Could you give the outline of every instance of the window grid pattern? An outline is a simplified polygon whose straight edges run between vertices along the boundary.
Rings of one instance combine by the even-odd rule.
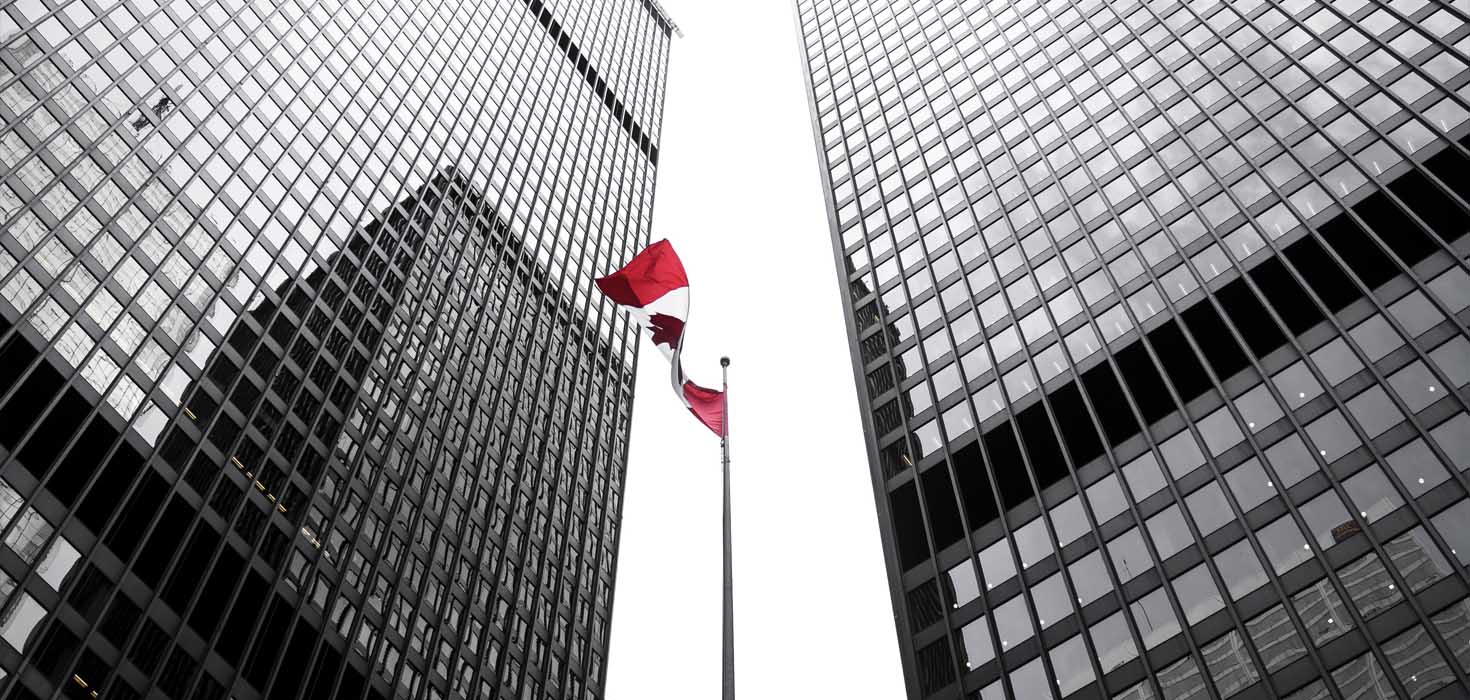
[[[1229,697],[1247,691],[1262,697],[1358,697],[1356,684],[1330,681],[1358,653],[1385,670],[1379,697],[1419,697],[1465,684],[1465,572],[1452,529],[1465,493],[1466,351],[1465,189],[1455,173],[1465,162],[1466,6],[1423,2],[816,2],[796,3],[857,368],[865,405],[910,695],[917,697]],[[1333,647],[1318,648],[1321,625],[1354,631]]]
[[[471,3],[26,0],[0,7],[0,352],[2,445],[0,678],[10,698],[69,696],[96,691],[108,697],[602,697],[637,334],[591,287],[591,278],[634,253],[648,237],[671,25],[653,2],[490,1]]]

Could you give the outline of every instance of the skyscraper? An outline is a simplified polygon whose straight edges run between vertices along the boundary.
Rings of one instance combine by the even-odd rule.
[[[1418,0],[1065,0],[797,0],[796,5],[816,134],[907,684],[911,698],[1463,698],[1470,661],[1466,624],[1470,543],[1470,418],[1467,414],[1470,220],[1467,3]]]
[[[6,698],[602,698],[637,333],[591,290],[591,278],[629,258],[648,238],[671,22],[653,0],[400,2],[22,0],[0,6],[0,540],[0,688]]]

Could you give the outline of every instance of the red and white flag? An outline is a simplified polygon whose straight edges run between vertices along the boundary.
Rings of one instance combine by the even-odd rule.
[[[595,281],[603,294],[627,310],[650,335],[654,344],[670,360],[672,384],[677,395],[698,419],[718,435],[724,436],[724,392],[701,387],[688,380],[683,372],[680,361],[682,337],[688,320],[690,297],[686,272],[668,240],[660,240],[642,251],[620,270]]]

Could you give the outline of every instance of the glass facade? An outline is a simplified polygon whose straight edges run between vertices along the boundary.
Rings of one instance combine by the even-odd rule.
[[[671,23],[653,0],[482,0],[460,3],[383,0],[22,0],[0,3],[0,546],[0,693],[9,698],[602,698],[638,332],[592,289],[592,278],[629,258],[648,241]]]
[[[1470,3],[1420,0],[796,0],[808,85],[909,695],[915,698],[1460,698],[1470,691],[1470,589],[1467,585],[1470,467],[1470,272],[1470,150]]]

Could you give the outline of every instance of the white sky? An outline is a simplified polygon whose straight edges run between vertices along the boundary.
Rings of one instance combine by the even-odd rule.
[[[858,411],[790,0],[662,0],[686,36],[673,42],[653,232],[673,242],[690,275],[693,304],[683,359],[693,380],[718,387],[720,354],[732,357],[730,401],[733,473],[737,692],[744,698],[901,698],[905,694]],[[636,395],[611,636],[607,697],[611,700],[719,698],[721,625],[720,475],[718,440],[686,412],[673,395],[664,358],[643,340]]]

